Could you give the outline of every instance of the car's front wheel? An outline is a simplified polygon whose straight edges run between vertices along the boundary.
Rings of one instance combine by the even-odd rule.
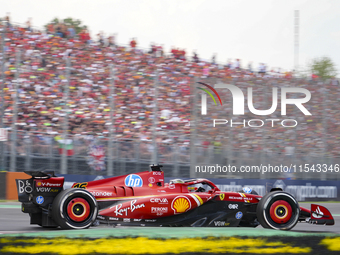
[[[98,207],[97,202],[93,195],[87,191],[83,189],[67,189],[58,194],[54,200],[52,206],[52,216],[55,222],[63,229],[84,229],[90,227],[91,225],[96,219],[98,212]]]
[[[257,217],[260,224],[265,228],[277,229],[282,230],[288,230],[292,228],[297,224],[299,217],[300,212],[300,208],[298,203],[296,199],[290,194],[282,191],[274,191],[276,192],[271,192],[262,197],[257,207]]]

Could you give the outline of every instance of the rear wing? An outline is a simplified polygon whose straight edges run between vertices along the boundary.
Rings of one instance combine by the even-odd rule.
[[[33,177],[29,179],[16,179],[17,190],[18,194],[18,200],[21,202],[31,202],[39,206],[46,207],[53,202],[53,200],[63,189],[64,181],[64,177],[59,177],[55,176],[54,171],[26,171],[25,173]]]
[[[24,171],[24,173],[25,173],[33,177],[33,178],[40,179],[40,178],[43,179],[47,179],[51,177],[57,177],[54,173],[54,171]]]

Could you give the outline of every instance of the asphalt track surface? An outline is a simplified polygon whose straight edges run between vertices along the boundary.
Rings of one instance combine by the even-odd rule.
[[[4,202],[0,204],[0,234],[15,234],[32,233],[37,232],[41,234],[46,234],[42,231],[51,231],[58,232],[61,230],[56,230],[46,229],[36,225],[29,225],[29,215],[21,212],[20,206],[20,202]],[[313,234],[323,233],[340,234],[340,203],[317,203],[329,209],[333,216],[335,220],[335,225],[331,226],[317,225],[313,225],[305,223],[299,223],[290,231],[298,233],[315,233]],[[92,227],[93,230],[96,229],[103,231],[108,234],[111,232],[110,229],[114,231],[112,227],[105,225],[101,225],[96,227]],[[253,231],[257,232],[257,230],[261,231],[262,227],[258,226],[260,227],[254,228],[237,228],[241,230],[239,231],[253,232]],[[310,209],[310,203],[301,203],[300,206]],[[162,233],[166,229],[162,228],[154,228],[157,232]],[[223,228],[224,230],[228,232],[228,228]],[[203,233],[205,228],[200,228]]]

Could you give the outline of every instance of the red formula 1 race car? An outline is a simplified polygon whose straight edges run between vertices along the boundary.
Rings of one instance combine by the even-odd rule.
[[[82,229],[87,228],[97,222],[115,225],[150,226],[181,226],[204,227],[254,227],[261,225],[265,228],[288,230],[294,227],[299,221],[317,224],[334,225],[334,220],[330,212],[323,206],[312,204],[311,210],[300,207],[296,199],[290,194],[279,189],[272,190],[263,197],[258,195],[248,187],[239,192],[221,192],[216,185],[207,179],[173,180],[168,183],[164,183],[164,174],[160,166],[151,166],[151,170],[143,172],[82,183],[74,183],[71,189],[63,190],[64,177],[56,177],[53,172],[25,172],[33,177],[27,180],[17,180],[17,185],[19,200],[22,204],[22,212],[30,214],[31,224],[37,224],[44,227],[60,227],[64,229]]]

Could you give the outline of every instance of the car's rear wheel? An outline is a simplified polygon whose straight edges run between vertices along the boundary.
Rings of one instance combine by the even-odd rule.
[[[291,194],[281,191],[274,191],[276,192],[271,192],[262,197],[257,207],[257,217],[260,224],[265,228],[277,229],[284,230],[288,230],[294,227],[297,223],[299,218],[300,210],[299,205],[297,201]]]
[[[90,227],[96,219],[98,212],[98,206],[96,200],[92,194],[87,191],[83,189],[69,189],[63,191],[59,194],[57,196],[53,202],[52,209],[52,216],[55,222],[63,229],[84,229]]]

